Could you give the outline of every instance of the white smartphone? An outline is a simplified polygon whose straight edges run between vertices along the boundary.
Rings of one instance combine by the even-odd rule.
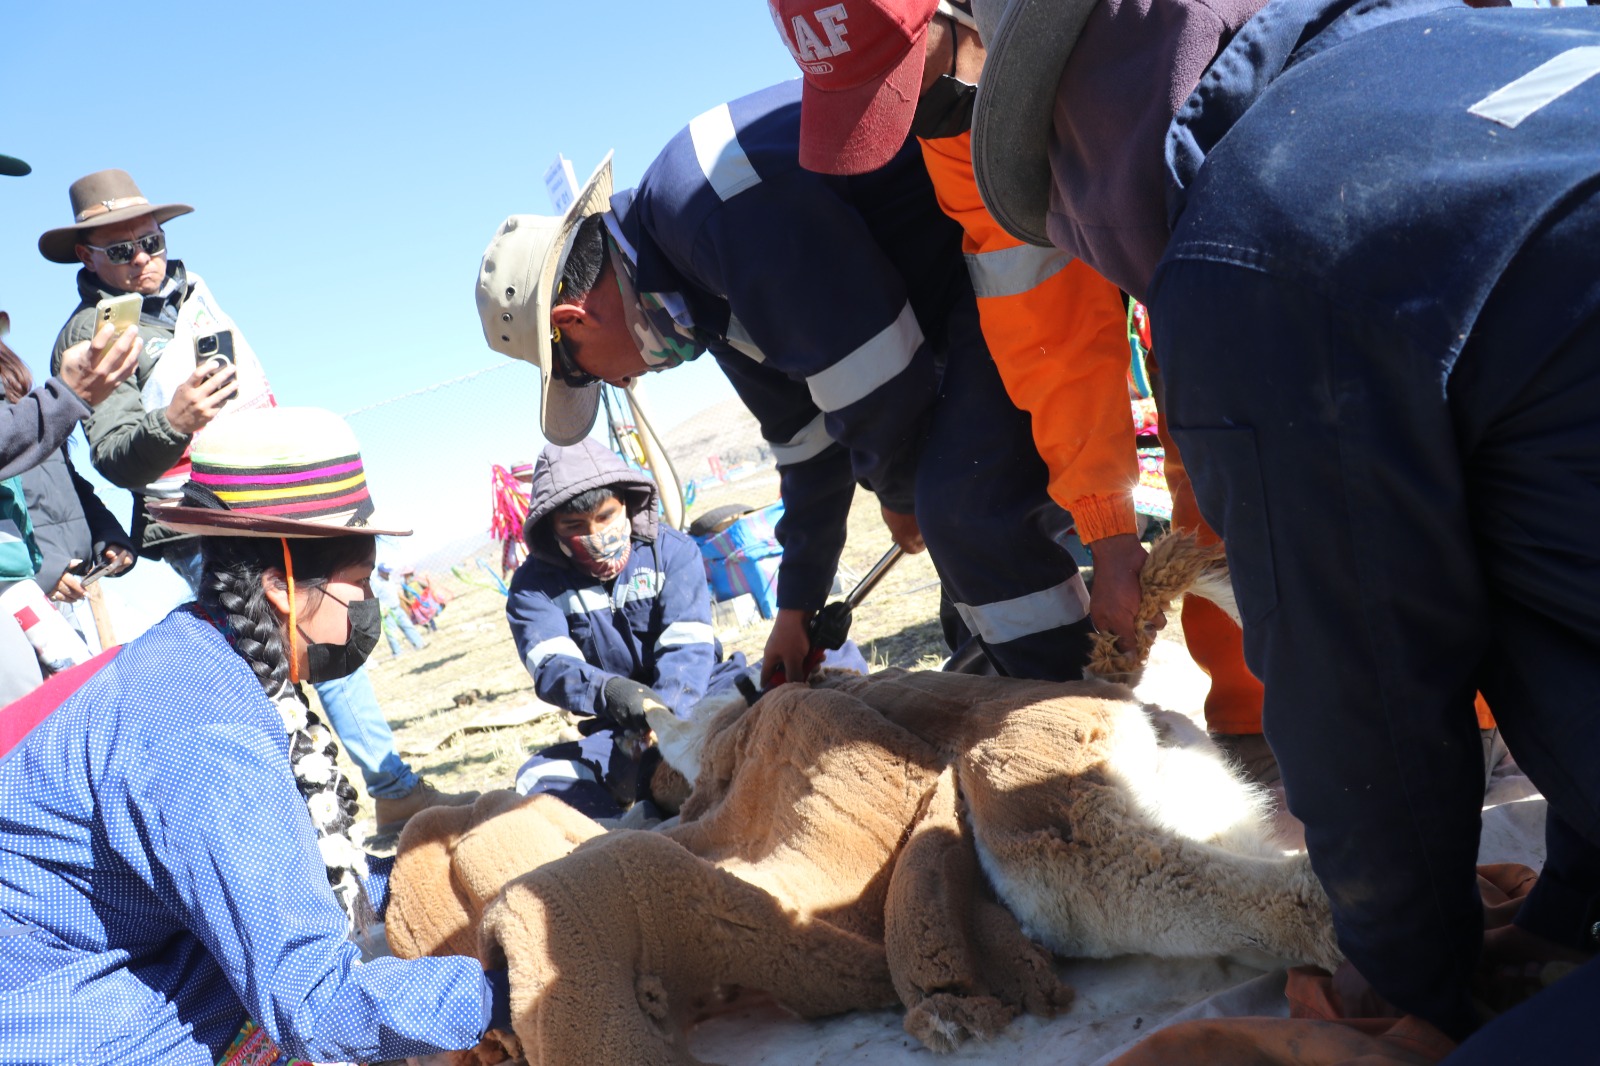
[[[137,293],[130,293],[107,298],[97,302],[96,333],[108,323],[114,326],[116,336],[120,336],[128,327],[138,325],[144,297]]]

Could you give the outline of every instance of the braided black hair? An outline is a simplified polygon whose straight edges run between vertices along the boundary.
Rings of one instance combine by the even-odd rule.
[[[269,695],[288,684],[289,672],[285,638],[286,621],[281,619],[266,597],[266,569],[283,569],[283,542],[275,538],[237,537],[206,537],[202,538],[203,572],[197,599],[204,608],[228,623],[236,650],[250,666]],[[288,541],[296,585],[319,594],[307,606],[314,611],[329,577],[337,570],[371,560],[374,547],[370,537],[332,537],[328,538],[296,538]]]
[[[286,620],[281,618],[266,596],[267,569],[283,569],[283,541],[273,538],[205,537],[201,539],[203,569],[197,601],[210,616],[221,621],[236,652],[249,664],[266,693],[277,703],[288,736],[291,769],[316,831],[330,886],[347,913],[362,927],[370,916],[359,877],[365,871],[362,856],[348,835],[358,810],[358,793],[337,766],[338,748],[332,733],[310,710],[303,695],[291,686],[286,644]],[[297,587],[312,591],[308,612],[317,608],[330,575],[344,568],[372,561],[374,546],[370,537],[353,536],[322,539],[298,538],[287,541]]]

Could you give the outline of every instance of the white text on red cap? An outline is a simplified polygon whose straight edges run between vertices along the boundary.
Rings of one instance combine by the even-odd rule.
[[[829,74],[834,68],[824,60],[850,51],[850,44],[844,40],[848,27],[844,25],[849,15],[843,3],[837,3],[811,12],[820,31],[820,35],[802,14],[793,16],[786,27],[775,7],[770,8],[784,42],[802,68],[813,74]]]

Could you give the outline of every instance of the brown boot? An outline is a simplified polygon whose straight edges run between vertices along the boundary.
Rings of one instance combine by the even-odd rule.
[[[479,796],[479,792],[450,793],[440,792],[425,780],[419,778],[416,785],[404,796],[393,798],[378,798],[375,802],[376,832],[382,835],[398,832],[414,814],[430,807],[444,805],[471,805]]]
[[[1248,781],[1270,788],[1281,785],[1281,774],[1277,761],[1263,735],[1256,734],[1211,734],[1212,739],[1239,767]]]

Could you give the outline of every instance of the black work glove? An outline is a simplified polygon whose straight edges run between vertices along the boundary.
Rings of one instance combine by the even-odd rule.
[[[621,676],[614,676],[606,681],[603,690],[605,704],[602,714],[611,720],[619,732],[645,732],[650,728],[645,715],[647,708],[667,709],[659,695],[650,687]]]

